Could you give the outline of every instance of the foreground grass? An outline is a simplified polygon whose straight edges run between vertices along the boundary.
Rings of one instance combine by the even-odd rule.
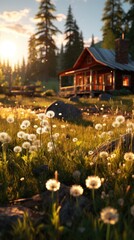
[[[36,111],[31,108],[33,99],[23,99],[23,105],[21,98],[17,99],[18,102],[16,107],[11,107],[11,102],[16,101],[8,98],[8,108],[0,107],[0,138],[1,142],[0,161],[0,180],[1,186],[0,203],[5,205],[18,198],[22,198],[29,197],[35,194],[44,192],[46,189],[45,184],[48,180],[55,177],[55,171],[59,172],[57,181],[68,186],[79,185],[83,188],[83,195],[89,200],[91,205],[90,209],[81,211],[79,204],[79,200],[81,196],[78,190],[78,197],[71,195],[68,201],[75,203],[76,210],[75,215],[71,215],[70,220],[63,224],[60,221],[60,209],[63,205],[53,198],[56,191],[52,196],[53,203],[50,209],[45,208],[41,210],[44,212],[44,221],[35,225],[26,214],[23,220],[14,225],[11,232],[1,235],[1,239],[6,239],[7,235],[14,239],[48,239],[46,240],[65,239],[73,240],[80,239],[87,240],[91,239],[102,240],[107,239],[127,240],[134,239],[133,231],[134,215],[132,209],[134,202],[133,180],[134,178],[134,161],[132,151],[132,144],[127,151],[131,154],[131,158],[127,161],[124,157],[126,151],[119,146],[113,153],[105,152],[94,155],[99,146],[104,145],[128,132],[133,135],[134,126],[133,117],[133,101],[131,96],[129,101],[124,98],[121,100],[116,99],[114,103],[108,103],[109,110],[107,114],[104,112],[106,103],[100,102],[94,99],[86,99],[80,99],[78,106],[85,109],[83,117],[87,122],[86,126],[81,122],[69,123],[44,115],[45,108],[54,100],[53,98],[41,99],[34,99],[34,105],[44,106]],[[118,221],[111,224],[105,224],[101,218],[101,213],[104,208],[109,207],[117,210],[118,214]],[[86,186],[85,181],[88,176],[98,176],[101,180],[101,184],[94,192]],[[89,104],[95,104],[100,109],[99,114],[90,114],[88,110]],[[35,174],[35,171],[41,166],[47,166],[49,170],[44,173]],[[115,124],[117,116],[121,116],[122,120],[119,124]],[[5,141],[6,136],[1,138],[3,132],[9,135]],[[20,147],[21,151],[14,150],[16,146]],[[120,104],[123,99],[125,104]],[[116,214],[111,216],[116,218]],[[126,118],[122,118],[123,114]]]

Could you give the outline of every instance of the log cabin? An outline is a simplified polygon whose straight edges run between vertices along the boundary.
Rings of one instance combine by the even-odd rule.
[[[88,95],[105,92],[110,92],[124,88],[134,91],[134,60],[133,62],[129,53],[128,55],[128,40],[123,38],[115,39],[115,50],[111,50],[97,47],[93,46],[84,49],[76,61],[72,68],[59,73],[59,85],[60,95],[63,96],[84,95]]]

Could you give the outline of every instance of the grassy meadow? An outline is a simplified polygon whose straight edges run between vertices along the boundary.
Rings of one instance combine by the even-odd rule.
[[[0,239],[35,240],[82,240],[134,240],[134,152],[133,142],[134,122],[134,100],[133,95],[129,96],[117,97],[109,101],[100,101],[96,98],[80,98],[77,103],[71,102],[81,109],[83,117],[80,121],[74,122],[67,122],[63,120],[55,119],[54,112],[48,111],[46,114],[46,109],[54,100],[60,100],[60,98],[55,96],[51,97],[37,98],[25,98],[20,96],[12,97],[1,95],[0,100],[0,206],[8,206],[17,199],[29,198],[36,194],[46,192],[51,193],[51,200],[48,208],[44,204],[42,209],[38,210],[35,205],[35,211],[40,213],[42,217],[42,221],[34,222],[26,213],[22,221],[18,220],[12,227],[8,233],[1,230]],[[113,151],[109,151],[106,146],[101,152],[99,147],[104,146],[118,138],[120,143]],[[60,214],[64,205],[69,206],[70,214],[70,218],[62,222]],[[69,187],[69,196],[65,197],[60,202],[58,193],[63,186]],[[123,135],[129,134],[131,139],[129,146],[126,147],[125,141],[122,148]],[[82,202],[84,198],[88,203],[86,207],[82,207]],[[45,171],[40,171],[40,166],[44,166]],[[64,101],[70,103],[69,99],[61,99]]]

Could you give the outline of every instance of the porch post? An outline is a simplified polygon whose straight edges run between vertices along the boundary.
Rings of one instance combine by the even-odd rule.
[[[91,68],[90,73],[90,87],[89,85],[90,89],[90,92],[92,92],[92,72],[93,72]]]
[[[59,90],[61,93],[61,76],[59,76]]]
[[[113,90],[115,90],[115,70],[113,70]]]
[[[76,74],[74,74],[74,94],[76,95],[77,94],[76,83]]]

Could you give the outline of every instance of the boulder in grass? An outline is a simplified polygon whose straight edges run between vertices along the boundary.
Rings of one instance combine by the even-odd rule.
[[[47,109],[46,112],[50,110],[54,111],[55,115],[56,118],[65,120],[66,121],[77,121],[82,118],[82,114],[81,110],[77,108],[77,107],[72,104],[65,103],[62,101],[56,101],[50,105]]]
[[[112,99],[112,96],[110,94],[106,93],[103,93],[99,95],[99,100],[104,101],[108,101]]]

